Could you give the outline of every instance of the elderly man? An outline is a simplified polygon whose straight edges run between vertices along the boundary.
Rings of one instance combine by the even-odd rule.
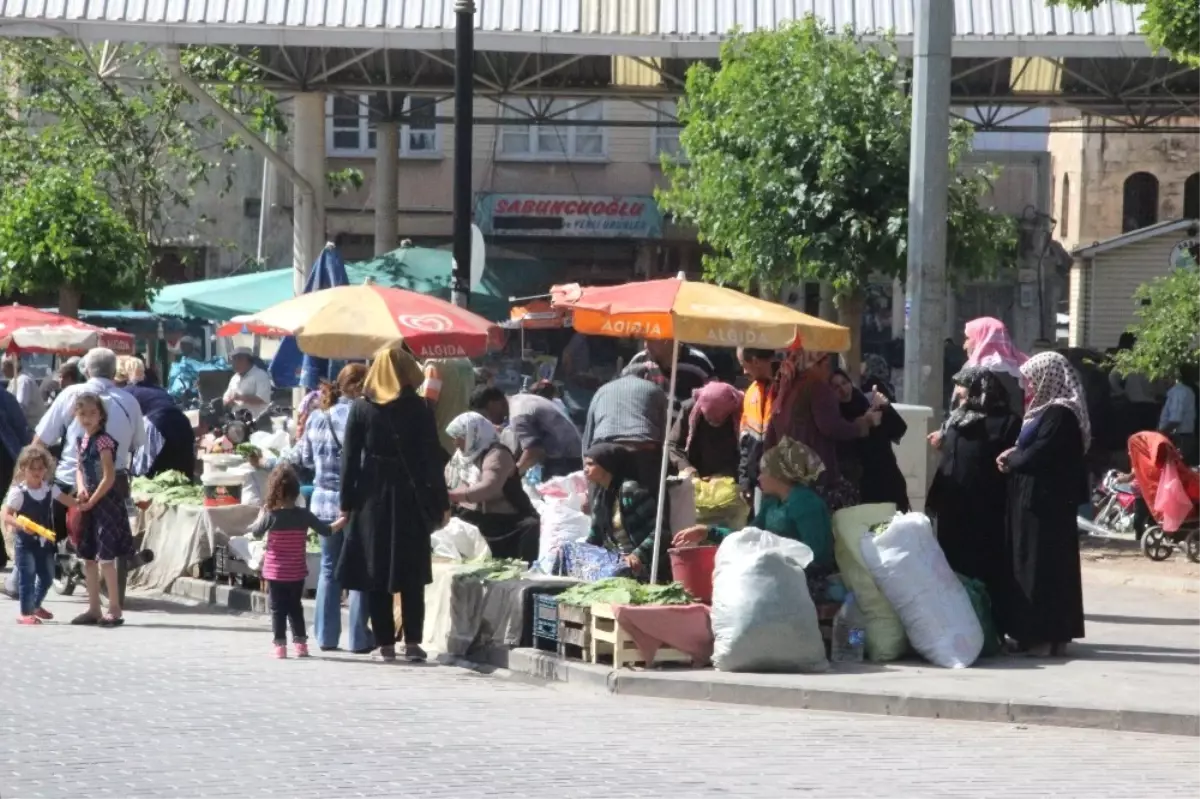
[[[66,493],[75,493],[78,445],[84,431],[75,420],[75,402],[80,395],[90,393],[100,397],[107,414],[106,432],[116,441],[117,491],[128,497],[131,454],[143,445],[145,440],[143,415],[137,401],[125,391],[116,386],[117,357],[110,349],[97,348],[87,352],[82,361],[82,370],[87,378],[85,382],[65,387],[58,395],[37,426],[35,439],[48,448],[63,443],[54,482]],[[87,562],[85,568],[89,606],[87,611],[73,620],[72,624],[96,624],[101,617],[98,562]],[[66,533],[66,516],[64,507],[54,502],[54,530],[60,538]]]
[[[543,465],[542,479],[568,475],[578,470],[582,459],[582,449],[580,433],[571,420],[550,400],[535,394],[519,394],[509,398],[498,387],[486,387],[475,390],[470,401],[471,409],[483,415],[499,428],[508,419],[509,425],[501,440],[518,456],[517,469],[523,475],[536,464]]]
[[[240,347],[233,350],[230,359],[235,375],[231,378],[223,398],[224,404],[233,411],[248,410],[256,417],[261,416],[269,406],[271,398],[271,382],[270,375],[255,363],[252,351],[248,348]]]

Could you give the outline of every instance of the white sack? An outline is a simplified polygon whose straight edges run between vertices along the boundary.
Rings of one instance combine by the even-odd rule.
[[[928,517],[920,513],[896,514],[885,532],[877,536],[865,535],[859,540],[863,558],[879,588],[899,616],[912,646],[931,663],[948,668],[966,668],[977,659],[983,647],[983,632],[968,595],[949,565],[934,536]]]
[[[489,557],[490,550],[486,541],[477,527],[457,518],[451,518],[448,524],[442,528],[433,532],[431,536],[433,556],[459,562],[469,562]]]
[[[711,618],[715,641],[713,663],[718,670],[729,672],[805,672],[824,671],[829,667],[815,609],[808,589],[804,568],[814,558],[811,549],[805,545],[755,528],[748,528],[729,536],[722,542],[716,557]]]

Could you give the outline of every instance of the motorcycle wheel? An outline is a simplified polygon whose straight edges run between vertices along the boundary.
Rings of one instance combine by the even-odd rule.
[[[1174,550],[1174,545],[1166,535],[1160,526],[1154,525],[1146,529],[1141,539],[1141,550],[1146,557],[1153,561],[1164,561],[1170,557]]]
[[[75,580],[68,575],[59,573],[62,570],[56,570],[56,574],[52,584],[56,594],[63,596],[73,596],[77,586]]]
[[[1191,531],[1185,540],[1185,550],[1187,558],[1194,563],[1200,563],[1200,528],[1196,528]]]

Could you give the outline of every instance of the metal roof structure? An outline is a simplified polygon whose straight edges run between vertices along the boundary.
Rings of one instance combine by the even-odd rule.
[[[48,35],[48,29],[77,38],[155,43],[451,50],[455,0],[0,0],[2,24],[26,27],[29,35]],[[622,55],[692,59],[714,57],[724,36],[736,26],[748,30],[770,28],[811,13],[839,28],[847,26],[864,35],[892,30],[902,51],[911,42],[914,12],[912,0],[478,0],[476,45],[480,50],[578,55]],[[955,56],[1136,57],[1151,55],[1137,28],[1141,6],[1110,1],[1091,11],[1073,11],[1061,6],[1050,7],[1042,0],[953,0],[956,13]]]
[[[419,95],[447,98],[453,94],[454,0],[0,0],[0,36],[66,36],[86,41],[219,46],[260,67],[264,86],[283,93],[316,90],[371,98],[372,112],[403,119],[396,97]],[[607,98],[649,103],[679,95],[687,68],[698,60],[713,60],[731,28],[765,29],[812,13],[836,27],[848,26],[869,40],[891,30],[902,56],[912,47],[913,0],[477,0],[475,78],[477,97],[494,99],[504,110],[535,123],[573,124],[561,102],[550,115],[539,103],[513,103],[511,97],[567,97],[584,104]],[[1045,126],[1023,126],[1022,113],[1037,106],[1073,109],[1112,130],[1194,130],[1200,111],[1200,73],[1151,52],[1137,29],[1142,6],[1111,0],[1090,11],[1074,11],[1039,0],[944,0],[955,7],[953,106],[974,111],[965,115],[982,131],[1045,130]],[[479,118],[479,124],[501,124],[500,118]],[[600,125],[648,124],[610,120]],[[668,116],[656,124],[675,124]]]

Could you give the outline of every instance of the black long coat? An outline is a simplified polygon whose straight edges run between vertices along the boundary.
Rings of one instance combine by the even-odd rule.
[[[382,407],[362,398],[355,402],[349,414],[343,441],[341,507],[348,518],[345,539],[336,571],[338,581],[347,590],[398,592],[429,584],[432,579],[430,534],[450,506],[443,471],[445,457],[437,436],[433,413],[413,389],[406,388],[399,398]]]
[[[1076,522],[1077,508],[1089,497],[1083,440],[1078,420],[1070,410],[1054,405],[1043,412],[1031,442],[1011,455],[1006,518],[1006,563],[1012,578],[1007,589],[994,604],[1001,631],[1025,645],[1065,642],[1085,636],[1078,532]]]

